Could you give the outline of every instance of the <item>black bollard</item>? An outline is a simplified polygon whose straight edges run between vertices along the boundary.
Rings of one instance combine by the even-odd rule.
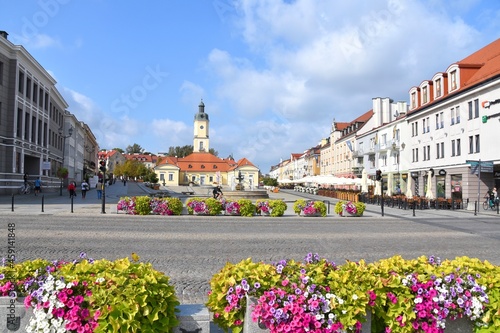
[[[475,201],[474,204],[474,216],[478,215],[477,214],[477,201]]]
[[[44,212],[44,195],[42,195],[42,201],[41,212]]]
[[[73,213],[73,200],[74,196],[71,196],[71,213]]]
[[[11,211],[14,212],[14,195],[13,193],[12,198]]]
[[[415,217],[415,209],[416,203],[414,202],[412,206],[413,210],[413,217]]]
[[[497,200],[497,214],[499,214],[499,203]]]

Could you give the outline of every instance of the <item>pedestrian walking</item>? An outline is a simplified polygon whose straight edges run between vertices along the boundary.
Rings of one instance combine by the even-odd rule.
[[[82,197],[84,200],[86,197],[86,193],[89,189],[89,184],[84,180],[81,185]]]
[[[34,191],[36,197],[41,191],[41,185],[42,185],[40,177],[39,177],[35,180],[34,185]]]
[[[97,199],[102,199],[102,190],[103,184],[100,180],[96,186],[97,192]]]

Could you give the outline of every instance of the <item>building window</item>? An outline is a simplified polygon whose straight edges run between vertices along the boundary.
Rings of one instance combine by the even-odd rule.
[[[451,141],[451,145],[452,151],[451,156],[455,156],[455,140],[453,140]]]
[[[38,86],[35,82],[33,89],[33,94],[32,99],[34,104],[37,104],[38,88]]]
[[[457,139],[456,142],[456,155],[459,156],[461,155],[461,139]]]
[[[472,101],[471,101],[469,102],[468,103],[468,110],[469,118],[468,118],[469,120],[473,119],[473,108]]]
[[[412,148],[412,155],[413,161],[411,162],[418,162],[418,148],[414,148],[413,150]]]
[[[436,114],[435,116],[436,130],[439,129],[439,114]]]
[[[474,118],[479,118],[479,101],[480,100],[476,99],[474,101]]]
[[[469,136],[469,154],[473,154],[474,152],[474,145],[473,136]]]
[[[441,156],[439,157],[444,158],[444,153],[445,155],[444,148],[444,142],[441,142],[440,144],[441,150],[440,148]]]
[[[426,104],[428,100],[427,95],[427,86],[425,87],[423,87],[422,92],[423,100],[423,104]]]
[[[440,112],[440,127],[441,129],[444,128],[444,113],[442,112]]]
[[[459,124],[460,122],[460,106],[457,106],[456,109],[456,124]]]
[[[411,95],[411,107],[412,109],[416,108],[416,92],[413,92]]]
[[[422,119],[423,129],[423,133],[426,133],[426,127],[427,129],[426,124],[426,119],[424,119],[426,118]]]
[[[435,81],[436,83],[436,98],[441,96],[441,80],[440,78]]]
[[[451,108],[451,125],[454,125],[455,123],[455,109],[453,108]]]
[[[480,152],[480,137],[478,133],[476,136],[475,134],[475,152],[478,153]]]
[[[26,98],[29,99],[31,98],[31,79],[29,78],[27,78],[26,91]]]
[[[3,80],[4,66],[3,62],[0,62],[0,85],[3,85]]]
[[[451,90],[453,90],[457,89],[457,71],[455,70],[450,73],[451,79]]]
[[[381,158],[382,160],[382,166],[387,166],[387,155],[385,154],[384,155],[383,154]]]
[[[170,182],[173,181],[174,177],[174,174],[173,173],[169,173],[168,178],[168,179]]]
[[[438,142],[436,145],[436,159],[439,159],[440,157],[440,146]]]
[[[23,73],[20,71],[19,70],[18,92],[22,94],[24,94],[24,73]]]

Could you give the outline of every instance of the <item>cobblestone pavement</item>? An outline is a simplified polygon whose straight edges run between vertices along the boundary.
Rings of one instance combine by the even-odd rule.
[[[417,211],[415,218],[410,211],[388,208],[384,217],[380,217],[380,206],[369,206],[363,218],[340,218],[333,215],[333,205],[329,218],[307,218],[294,216],[290,207],[299,194],[285,191],[272,195],[288,201],[289,207],[283,218],[260,217],[207,217],[183,215],[179,216],[129,216],[116,213],[116,203],[122,195],[143,195],[149,190],[136,183],[129,183],[126,187],[118,183],[107,188],[105,214],[101,212],[102,204],[95,198],[95,191],[90,191],[86,199],[76,198],[74,202],[74,213],[70,212],[70,199],[57,193],[46,194],[44,212],[41,212],[41,197],[15,197],[15,210],[11,212],[11,197],[0,197],[0,229],[7,233],[7,223],[16,223],[16,244],[18,261],[37,258],[74,260],[82,250],[95,259],[105,258],[111,260],[126,257],[135,252],[146,262],[151,262],[155,268],[169,276],[182,303],[205,303],[210,278],[229,262],[236,263],[248,257],[256,261],[271,262],[289,258],[301,261],[308,252],[315,252],[339,264],[347,260],[356,260],[364,259],[369,262],[399,254],[406,258],[413,258],[423,255],[433,255],[448,258],[465,255],[500,264],[500,220],[495,214],[475,216],[467,211],[439,211],[431,210]],[[7,245],[4,237],[5,244],[0,247],[4,253]]]

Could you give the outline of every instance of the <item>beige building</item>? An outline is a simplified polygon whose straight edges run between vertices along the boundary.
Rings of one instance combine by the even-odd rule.
[[[160,184],[167,186],[191,185],[198,186],[209,186],[220,185],[230,189],[235,189],[236,185],[241,182],[245,190],[252,190],[258,188],[259,170],[249,159],[243,158],[237,161],[232,158],[220,158],[208,152],[210,148],[209,129],[209,115],[204,111],[205,106],[203,102],[200,102],[198,113],[195,114],[194,119],[193,153],[185,157],[181,158],[167,156],[162,158],[154,168],[159,180]]]

